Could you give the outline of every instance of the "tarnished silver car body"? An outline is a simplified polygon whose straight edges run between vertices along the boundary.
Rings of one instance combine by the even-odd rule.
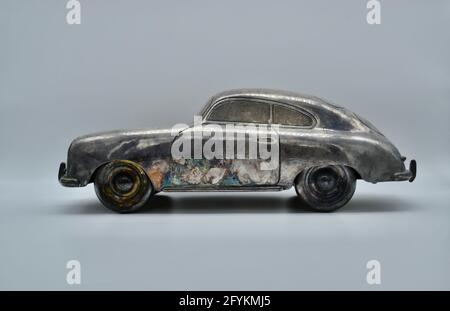
[[[195,131],[195,126],[189,127],[174,136],[171,129],[155,130],[114,131],[79,137],[71,143],[68,153],[67,164],[60,164],[59,179],[64,186],[84,186],[93,181],[93,177],[99,167],[113,160],[129,160],[138,164],[144,169],[156,191],[185,191],[268,190],[280,190],[290,188],[293,184],[296,177],[306,168],[319,165],[341,165],[351,168],[355,173],[356,177],[372,183],[388,181],[414,180],[416,173],[416,163],[412,160],[409,169],[405,168],[404,159],[394,145],[370,123],[344,108],[333,105],[319,98],[290,92],[262,89],[241,89],[222,92],[210,98],[200,113],[205,124],[209,122],[208,117],[215,107],[227,100],[232,99],[269,103],[271,108],[279,105],[300,111],[312,119],[310,126],[290,126],[280,125],[278,129],[279,149],[279,164],[275,171],[263,171],[259,169],[260,162],[256,160],[235,160],[225,159],[203,160],[172,160],[171,147],[174,141],[187,131]]]

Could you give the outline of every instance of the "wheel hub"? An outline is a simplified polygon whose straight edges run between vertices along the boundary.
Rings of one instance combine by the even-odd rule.
[[[114,177],[113,184],[114,190],[119,193],[124,194],[128,193],[129,192],[133,189],[133,179],[127,174],[119,173]]]
[[[318,177],[317,181],[317,185],[320,191],[328,191],[334,188],[335,186],[335,179],[331,176],[326,175],[322,175]]]
[[[337,184],[337,178],[338,178],[336,174],[333,170],[327,168],[323,168],[316,171],[314,175],[311,177],[313,177],[313,181],[316,187],[319,192],[326,193],[331,191],[336,188]]]

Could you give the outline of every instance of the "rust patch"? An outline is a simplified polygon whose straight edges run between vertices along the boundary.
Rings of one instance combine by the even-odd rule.
[[[160,190],[162,187],[165,175],[169,170],[169,165],[167,161],[163,160],[155,160],[147,171],[147,173],[152,183],[156,190]]]

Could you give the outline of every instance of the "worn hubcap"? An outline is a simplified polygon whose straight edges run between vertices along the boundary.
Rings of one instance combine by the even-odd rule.
[[[126,194],[130,192],[133,188],[133,179],[128,174],[120,173],[114,177],[113,184],[114,189],[117,193],[122,194]]]
[[[337,179],[337,177],[332,170],[323,169],[318,171],[317,171],[315,175],[312,177],[315,179],[315,183],[319,192],[327,192],[335,188]]]
[[[318,167],[313,169],[308,173],[307,178],[307,185],[312,196],[318,200],[324,202],[334,202],[335,200],[339,200],[342,195],[344,195],[347,187],[347,181],[345,177],[340,175],[338,167],[330,166],[325,167]]]

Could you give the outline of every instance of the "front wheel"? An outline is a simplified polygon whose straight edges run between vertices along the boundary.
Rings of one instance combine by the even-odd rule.
[[[113,161],[102,166],[95,176],[94,184],[96,193],[99,199],[107,208],[120,213],[127,213],[136,211],[144,205],[153,193],[153,187],[148,177],[143,169],[137,164],[131,161],[123,161]]]
[[[317,166],[306,169],[298,176],[295,182],[295,188],[298,195],[312,208],[317,211],[324,212],[330,212],[338,209],[346,204],[352,197],[356,188],[356,179],[352,170],[344,166]]]

